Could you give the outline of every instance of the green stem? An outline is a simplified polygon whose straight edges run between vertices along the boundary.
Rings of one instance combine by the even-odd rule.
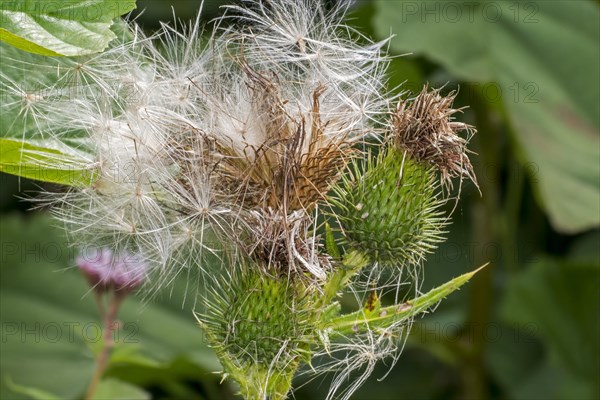
[[[369,264],[369,259],[366,255],[358,251],[349,251],[343,258],[339,266],[334,273],[325,286],[323,295],[320,300],[322,300],[318,306],[325,307],[331,303],[338,295],[340,291],[346,287],[350,279],[358,273]]]
[[[231,376],[239,383],[241,393],[245,400],[285,400],[291,389],[293,376],[297,366],[286,371],[277,371],[265,370],[264,366],[259,364],[250,365],[243,369],[232,367],[231,363],[226,369],[232,371]]]
[[[298,363],[287,366],[290,367],[285,371],[270,370],[266,367],[258,362],[241,367],[227,352],[227,350],[215,345],[214,349],[223,368],[225,377],[235,380],[240,387],[240,393],[245,400],[285,400],[288,394],[291,389],[293,376],[298,366]],[[200,326],[207,336],[210,343],[218,343],[216,339],[210,331],[197,315],[195,316]]]
[[[500,254],[488,254],[490,248],[496,248],[490,245],[496,243],[504,237],[500,234],[505,223],[503,214],[498,212],[501,208],[501,198],[498,187],[498,183],[500,178],[499,167],[501,156],[500,150],[504,147],[501,141],[503,135],[491,121],[489,104],[480,96],[476,96],[472,104],[476,117],[476,122],[479,133],[476,138],[477,151],[481,157],[476,172],[479,177],[483,177],[480,183],[482,197],[476,200],[472,208],[473,235],[475,246],[475,263],[487,262],[489,257]],[[465,339],[471,343],[470,350],[465,360],[464,379],[465,398],[485,400],[489,397],[484,355],[486,346],[486,330],[489,323],[493,300],[493,280],[492,269],[488,268],[471,287],[471,296],[470,307],[466,331],[473,336]],[[506,248],[500,248],[506,252]]]
[[[503,237],[503,250],[504,255],[503,259],[507,272],[512,275],[517,271],[519,262],[518,257],[519,255],[517,251],[519,216],[524,185],[524,178],[518,171],[510,170],[510,175],[507,183],[508,185],[504,202],[504,211],[505,217],[502,231]]]

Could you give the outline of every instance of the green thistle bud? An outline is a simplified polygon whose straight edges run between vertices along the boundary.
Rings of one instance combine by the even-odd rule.
[[[315,324],[316,312],[311,308],[315,294],[301,282],[268,275],[252,264],[241,273],[232,277],[228,284],[227,290],[219,295],[218,301],[209,305],[207,315],[199,316],[199,321],[207,334],[210,343],[215,349],[227,374],[232,376],[240,385],[242,393],[247,399],[259,393],[273,399],[284,398],[291,385],[291,379],[301,362],[310,360],[310,346],[315,340]]]
[[[388,148],[377,157],[368,161],[362,170],[357,164],[349,175],[342,178],[335,188],[331,203],[338,208],[335,217],[339,222],[344,239],[344,245],[360,250],[372,256],[374,260],[385,265],[393,265],[417,264],[443,240],[443,228],[447,222],[440,207],[444,202],[438,191],[439,186],[433,168],[413,160],[398,149]]]

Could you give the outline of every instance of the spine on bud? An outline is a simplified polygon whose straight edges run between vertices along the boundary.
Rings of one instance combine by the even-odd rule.
[[[447,220],[440,209],[444,201],[439,194],[435,172],[431,167],[415,161],[399,149],[391,147],[383,150],[379,156],[373,157],[364,165],[354,165],[353,171],[342,179],[334,189],[331,202],[337,209],[336,216],[343,234],[343,245],[369,254],[373,260],[385,265],[415,265],[422,261],[427,253],[431,252],[442,239],[443,229]]]
[[[207,334],[210,345],[214,348],[224,368],[224,373],[237,381],[245,398],[250,399],[258,398],[285,399],[290,388],[293,375],[302,361],[310,361],[310,344],[314,342],[316,311],[311,308],[315,294],[301,282],[264,274],[258,266],[252,265],[228,279],[228,289],[217,300],[207,305],[206,314],[197,316],[200,324]]]

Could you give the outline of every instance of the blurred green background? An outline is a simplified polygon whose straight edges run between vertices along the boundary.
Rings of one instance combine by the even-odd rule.
[[[413,1],[383,0],[357,2],[348,14],[348,24],[378,41],[393,33],[389,48],[394,57],[390,69],[390,90],[418,91],[425,82],[448,91],[458,89],[457,106],[468,106],[461,118],[479,128],[471,146],[482,195],[470,184],[463,187],[447,240],[429,259],[424,269],[424,291],[489,261],[490,265],[462,290],[445,300],[435,312],[416,321],[403,354],[386,380],[378,381],[389,369],[382,364],[353,399],[600,399],[600,77],[600,11],[596,1]],[[0,175],[0,241],[1,399],[27,398],[27,386],[73,399],[82,393],[91,374],[98,327],[95,306],[82,277],[72,268],[74,255],[53,221],[42,211],[27,211],[29,205],[18,197],[34,195],[40,184],[4,174]],[[129,298],[122,313],[121,342],[113,357],[109,375],[132,385],[124,398],[180,399],[231,399],[235,389],[219,383],[218,364],[191,317],[192,300],[183,301],[184,286],[180,283],[170,293],[163,293],[149,303]],[[139,21],[150,32],[158,27],[158,21],[171,21],[173,12],[181,19],[194,18],[199,1],[138,1]],[[325,399],[330,376],[306,382],[301,376],[296,384],[295,399]],[[219,14],[221,1],[204,1],[204,18],[207,22]]]

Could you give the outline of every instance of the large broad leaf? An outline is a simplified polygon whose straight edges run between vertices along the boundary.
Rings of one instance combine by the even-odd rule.
[[[73,102],[93,92],[94,75],[85,68],[86,62],[93,56],[84,56],[72,58],[60,57],[47,57],[22,51],[12,46],[0,42],[0,134],[0,138],[5,138],[0,144],[0,164],[3,172],[55,183],[72,184],[82,183],[78,176],[79,171],[84,171],[84,180],[89,181],[89,172],[93,166],[95,158],[89,146],[88,133],[81,129],[77,129],[71,121],[60,120],[61,110],[71,108]],[[119,38],[114,43],[122,42],[128,34],[122,23],[116,23],[112,29]]]
[[[94,366],[93,354],[101,338],[97,312],[92,295],[81,274],[73,266],[73,251],[67,247],[60,230],[51,226],[48,217],[37,217],[27,221],[17,217],[3,218],[0,227],[0,321],[2,328],[0,368],[0,398],[23,398],[9,388],[16,385],[40,392],[51,393],[62,399],[76,398],[82,394],[91,377]],[[119,315],[122,324],[115,339],[117,346],[112,359],[112,364],[157,370],[162,365],[166,366],[175,360],[183,358],[205,372],[205,377],[211,377],[210,372],[221,370],[218,361],[205,343],[202,333],[196,323],[191,310],[193,301],[182,302],[187,279],[183,278],[173,291],[146,303],[132,297],[126,301]],[[120,378],[127,378],[127,373]]]
[[[110,29],[113,20],[135,8],[135,0],[68,0],[52,1],[23,0],[19,1],[0,1],[0,40],[26,51],[47,56],[73,56],[100,52],[106,48],[111,40],[115,39],[115,35]]]
[[[142,390],[137,387],[115,379],[106,379],[100,383],[94,396],[94,400],[104,400],[108,399],[113,400],[148,400],[151,398],[150,394]]]
[[[458,78],[476,84],[496,81],[513,126],[516,142],[521,146],[523,161],[535,163],[533,180],[536,184],[539,200],[546,209],[555,228],[569,233],[599,225],[600,219],[598,183],[600,179],[600,145],[599,124],[600,84],[599,7],[590,1],[525,1],[466,2],[378,0],[374,24],[380,36],[388,36],[391,27],[395,36],[390,46],[398,53],[413,52],[423,54],[442,65]],[[498,100],[498,94],[489,92],[489,101]]]
[[[538,382],[550,389],[550,393],[561,398],[597,399],[600,394],[600,386],[598,380],[600,369],[598,362],[600,358],[600,325],[597,320],[600,313],[600,267],[597,263],[568,260],[564,261],[543,258],[533,264],[510,284],[501,309],[505,319],[515,325],[518,335],[513,337],[515,347],[528,340],[527,335],[534,335],[540,338],[550,351],[550,357],[544,365],[532,369],[517,380],[511,379],[502,379],[502,375],[510,377],[511,373],[499,375],[515,398],[529,398],[532,394],[530,388],[539,386]]]
[[[69,59],[59,59],[27,53],[0,42],[0,101],[0,171],[42,181],[72,185],[89,184],[93,175],[92,171],[94,158],[85,144],[86,133],[78,130],[52,126],[52,121],[45,117],[49,109],[60,102],[69,101],[68,96],[74,93],[71,88],[81,88],[65,78],[76,62]]]

